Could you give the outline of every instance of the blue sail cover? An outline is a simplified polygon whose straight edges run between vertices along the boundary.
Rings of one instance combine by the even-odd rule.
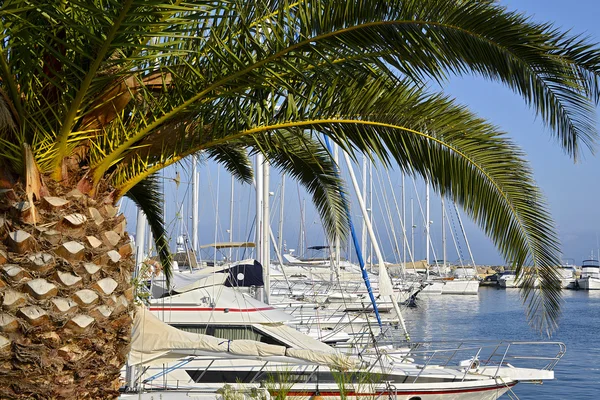
[[[264,286],[262,266],[257,260],[253,260],[253,262],[242,263],[232,266],[223,272],[229,274],[224,286],[231,287],[249,287],[253,286],[260,287]]]

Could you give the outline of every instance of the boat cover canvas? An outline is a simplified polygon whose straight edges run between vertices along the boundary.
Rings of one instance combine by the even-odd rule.
[[[194,273],[184,273],[174,272],[171,281],[171,292],[178,293],[184,293],[195,289],[217,285],[221,285],[225,283],[228,278],[228,275],[221,273],[209,273],[201,271]],[[154,298],[159,298],[169,293],[166,287],[166,279],[164,279],[164,275],[162,275],[152,281],[152,294]]]
[[[171,281],[171,293],[184,293],[195,289],[217,285],[224,285],[230,287],[248,287],[255,286],[260,287],[264,286],[262,270],[262,266],[258,261],[251,259],[246,259],[237,262],[220,266],[205,268],[194,273],[184,272],[174,272]],[[166,280],[163,274],[152,280],[152,294],[154,298],[160,298],[169,293],[166,287]]]
[[[350,368],[356,364],[355,360],[334,351],[329,353],[307,349],[295,349],[248,340],[230,340],[182,331],[162,322],[144,307],[136,307],[129,360],[130,365],[147,364],[166,357],[172,358],[174,354],[178,354],[182,357],[193,355],[198,355],[233,358],[240,357],[249,357],[263,359],[267,361],[271,358],[280,361],[284,358],[290,358],[290,362],[297,360],[344,369]]]
[[[247,260],[251,262],[243,263],[237,263],[229,267],[228,271],[229,275],[224,286],[233,287],[249,287],[253,286],[260,287],[264,286],[262,265],[257,260]]]
[[[312,350],[326,353],[330,353],[334,350],[330,346],[291,327],[281,323],[279,324],[266,324],[262,323],[260,324],[254,324],[253,327],[262,332],[277,339],[288,346],[295,348],[308,348]]]

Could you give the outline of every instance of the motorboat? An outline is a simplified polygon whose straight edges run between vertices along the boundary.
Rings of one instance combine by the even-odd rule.
[[[522,277],[517,278],[516,273],[513,272],[503,275],[498,278],[498,285],[503,288],[519,288],[523,286],[523,281]],[[540,284],[540,280],[536,277],[533,281],[533,288],[538,288]]]
[[[514,271],[505,271],[504,273],[497,278],[497,285],[503,288],[515,288],[519,287],[516,277],[516,272]]]
[[[556,354],[541,356],[535,350],[526,358],[528,362],[538,361],[544,365],[516,367],[529,343],[459,344],[452,347],[435,348],[429,344],[409,343],[400,348],[364,349],[349,346],[345,349],[336,349],[285,324],[291,316],[231,287],[220,285],[204,286],[200,283],[188,286],[189,290],[150,300],[150,307],[140,307],[136,311],[129,362],[130,368],[129,385],[123,388],[122,399],[172,399],[186,397],[226,400],[224,392],[231,389],[248,399],[260,392],[266,397],[282,395],[298,400],[319,395],[330,399],[345,397],[354,399],[365,396],[388,396],[397,399],[451,399],[455,400],[496,399],[520,382],[538,382],[555,378],[552,369],[564,353],[564,345],[560,343],[545,344],[556,348]]]
[[[600,290],[600,261],[593,259],[589,259],[582,262],[581,272],[581,276],[576,282],[576,288],[583,290]]]
[[[561,287],[562,288],[574,289],[576,284],[576,270],[574,266],[570,264],[564,264],[559,266],[558,271]]]

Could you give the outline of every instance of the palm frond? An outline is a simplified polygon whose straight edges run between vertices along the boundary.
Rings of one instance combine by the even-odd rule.
[[[345,199],[345,186],[343,182],[338,176],[336,166],[324,144],[314,136],[299,129],[281,129],[271,133],[259,134],[243,138],[239,140],[257,152],[262,152],[270,164],[300,182],[312,196],[312,201],[319,213],[325,230],[332,241],[337,237],[343,240],[347,237],[349,222],[346,210],[348,206]]]
[[[419,88],[405,84],[392,88],[386,79],[368,77],[363,80],[351,83],[336,81],[311,86],[300,96],[287,98],[273,116],[261,115],[268,124],[236,132],[233,127],[240,121],[223,120],[224,126],[212,124],[213,140],[203,143],[207,148],[229,142],[253,140],[258,149],[293,131],[301,144],[307,141],[297,134],[299,130],[313,130],[327,135],[349,153],[364,152],[378,158],[387,166],[397,162],[406,173],[423,176],[443,195],[448,195],[465,209],[494,241],[502,254],[520,270],[527,265],[533,265],[535,275],[539,277],[546,289],[537,295],[524,289],[524,299],[528,304],[530,322],[541,330],[552,331],[559,316],[558,301],[560,293],[553,289],[556,276],[554,268],[560,261],[558,242],[546,205],[534,182],[522,152],[494,127],[444,96],[426,94]],[[253,116],[258,110],[245,110],[244,118]],[[276,153],[266,153],[270,159],[277,158],[278,148]],[[290,145],[296,153],[302,150]]]
[[[230,173],[240,181],[246,183],[251,183],[253,177],[252,164],[248,157],[246,149],[244,146],[234,143],[229,143],[224,145],[216,146],[206,149],[206,157],[216,162],[221,165]]]
[[[164,200],[159,181],[158,175],[152,175],[139,182],[128,191],[125,195],[133,201],[145,214],[150,227],[167,282],[167,287],[171,287],[169,283],[172,277],[172,257],[169,248],[168,236],[165,228],[163,210],[163,204]]]

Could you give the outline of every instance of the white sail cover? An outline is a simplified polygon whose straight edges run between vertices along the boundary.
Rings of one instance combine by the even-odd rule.
[[[200,355],[232,358],[241,357],[250,357],[268,360],[272,357],[280,362],[284,356],[312,363],[347,369],[355,365],[355,361],[337,352],[327,353],[304,349],[291,349],[284,346],[272,345],[250,340],[230,340],[217,338],[207,335],[196,334],[183,331],[163,323],[144,307],[137,307],[135,314],[131,347],[129,358],[130,365],[147,364],[155,360],[167,357],[171,358],[175,355],[182,357],[192,355]]]
[[[174,272],[171,282],[171,291],[178,293],[183,293],[195,289],[205,287],[209,287],[217,285],[222,285],[226,281],[228,276],[227,274],[206,272],[201,271],[196,273],[182,273]],[[166,285],[166,280],[163,274],[153,280],[152,285],[152,293],[154,298],[159,298],[168,292]]]
[[[393,287],[385,265],[380,259],[379,264],[379,286],[378,284],[379,291],[380,296],[393,296]]]
[[[238,265],[242,265],[246,264],[253,265],[254,259],[246,259],[232,263],[213,267],[205,268],[193,273],[185,272],[173,272],[171,282],[171,286],[170,291],[176,293],[184,293],[195,289],[223,284],[227,281],[228,275],[225,271]],[[154,298],[159,298],[168,293],[166,285],[166,279],[163,273],[161,274],[152,281],[152,294]]]

